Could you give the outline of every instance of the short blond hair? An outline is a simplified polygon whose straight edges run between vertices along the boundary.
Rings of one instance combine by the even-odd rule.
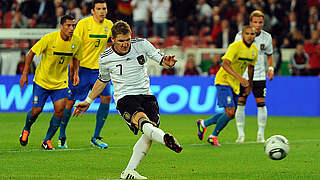
[[[250,15],[250,21],[251,21],[253,17],[263,17],[264,19],[264,13],[263,12],[259,10],[257,10],[253,11]]]

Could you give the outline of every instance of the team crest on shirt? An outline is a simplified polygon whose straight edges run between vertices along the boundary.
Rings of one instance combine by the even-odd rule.
[[[128,121],[129,119],[130,121],[130,116],[131,116],[128,112],[124,112],[123,114],[123,118]]]
[[[145,63],[145,59],[143,55],[141,55],[137,57],[138,62],[141,66],[142,65]]]
[[[252,52],[252,56],[256,55],[255,54],[253,50]]]
[[[108,30],[108,27],[105,27],[105,32],[109,31]]]
[[[72,51],[75,47],[75,45],[73,43],[71,49],[72,47]]]
[[[265,44],[260,44],[260,50],[265,50]]]
[[[231,97],[229,96],[227,96],[227,104],[231,104]]]
[[[38,96],[34,96],[34,104],[38,104]]]

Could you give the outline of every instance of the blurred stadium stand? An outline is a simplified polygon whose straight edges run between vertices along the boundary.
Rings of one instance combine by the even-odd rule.
[[[182,4],[175,0],[171,0],[171,11],[168,23],[168,37],[165,39],[153,35],[153,23],[150,16],[148,24],[148,40],[154,45],[164,51],[176,54],[179,60],[177,67],[177,75],[182,75],[185,62],[188,53],[194,53],[196,56],[196,62],[199,66],[205,58],[207,60],[215,53],[223,54],[225,49],[216,49],[212,33],[215,26],[219,31],[219,21],[226,19],[229,21],[231,28],[238,30],[242,23],[247,24],[250,12],[256,9],[262,10],[265,14],[265,25],[264,29],[272,34],[281,50],[282,54],[282,63],[279,75],[290,75],[288,68],[289,60],[294,51],[295,45],[299,42],[304,42],[311,37],[311,33],[314,29],[320,33],[320,1],[316,0],[297,0],[293,1],[289,0],[261,0],[257,1],[251,0],[207,0],[203,2],[208,4],[212,10],[210,17],[198,19],[201,13],[198,11],[202,5],[202,1],[190,0],[183,1]],[[53,17],[49,17],[47,25],[42,21],[39,8],[42,1],[38,0],[0,0],[0,55],[3,59],[2,74],[9,74],[13,75],[15,71],[7,67],[14,67],[17,63],[15,59],[19,59],[19,55],[16,56],[17,52],[29,50],[43,34],[56,30],[52,28],[52,18],[56,18],[56,24],[58,24],[59,18],[55,10],[59,9],[68,12],[68,2],[71,0],[47,0],[46,3],[54,8]],[[116,8],[125,1],[119,0],[108,0],[108,13],[107,18],[114,22],[122,17]],[[41,24],[41,27],[50,29],[11,29],[17,18],[18,11],[29,20],[29,27],[40,27],[36,25]],[[74,0],[76,7],[86,11],[82,11],[82,18],[90,14],[91,0]],[[155,66],[151,66],[149,70],[151,75],[160,75],[161,67]],[[243,22],[237,20],[238,14],[241,14],[244,18]],[[131,13],[127,18],[133,18]],[[188,4],[188,8],[182,5]],[[204,53],[210,53],[206,56]],[[297,34],[301,34],[300,38]]]

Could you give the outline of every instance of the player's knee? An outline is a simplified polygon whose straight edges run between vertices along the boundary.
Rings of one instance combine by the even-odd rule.
[[[235,109],[229,109],[225,111],[226,115],[231,119],[233,119],[235,116]]]
[[[259,102],[258,104],[257,102],[257,107],[264,107],[265,106],[265,102]]]
[[[246,105],[246,101],[238,101],[238,104],[236,105],[241,106],[245,106]]]
[[[150,122],[149,118],[147,116],[144,112],[138,112],[134,114],[132,118],[132,122],[136,127],[137,128],[141,130],[144,123],[149,122]]]
[[[30,111],[31,116],[36,117],[34,116],[38,116],[42,111],[42,108],[32,108],[31,113]]]
[[[101,102],[105,104],[110,104],[111,98],[111,96],[100,96]]]
[[[59,118],[59,119],[63,117],[64,113],[64,111],[55,111],[54,113],[55,117]]]

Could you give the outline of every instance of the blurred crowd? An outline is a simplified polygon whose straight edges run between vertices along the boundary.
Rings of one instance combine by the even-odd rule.
[[[318,75],[320,71],[320,47],[319,43],[320,25],[319,17],[320,0],[107,0],[108,8],[108,13],[107,18],[114,22],[119,19],[127,21],[132,27],[135,36],[149,38],[154,45],[160,48],[174,46],[180,46],[184,48],[193,47],[207,47],[226,48],[229,43],[233,42],[236,33],[241,30],[243,26],[249,22],[249,14],[256,9],[263,11],[265,14],[265,21],[264,30],[272,34],[274,41],[275,60],[277,65],[281,64],[281,52],[278,48],[297,48],[297,54],[291,58],[289,67],[292,74],[301,75]],[[73,15],[77,21],[90,15],[91,4],[91,0],[0,0],[0,28],[56,28],[62,15],[67,14]],[[301,53],[298,52],[302,45],[304,51],[301,55],[309,57],[302,58],[298,57]],[[301,68],[305,69],[300,72]]]

